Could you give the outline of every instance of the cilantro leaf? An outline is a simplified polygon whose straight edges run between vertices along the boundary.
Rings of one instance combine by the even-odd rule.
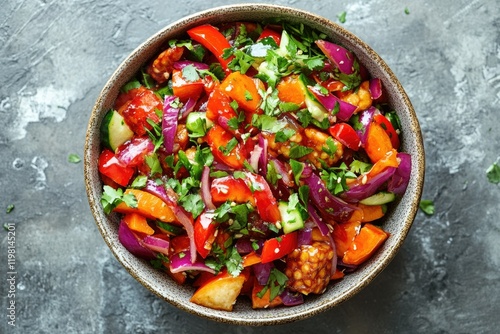
[[[290,138],[296,134],[296,131],[290,128],[285,128],[281,130],[280,129],[277,133],[276,131],[275,142],[285,142],[289,140]]]
[[[72,154],[69,154],[68,158],[68,162],[72,163],[76,163],[75,164],[80,162],[81,160],[80,156],[74,153],[70,153]]]
[[[225,147],[221,146],[218,149],[226,156],[228,156],[231,152],[237,145],[238,143],[237,139],[233,137],[227,144]]]
[[[313,149],[308,147],[296,144],[293,144],[290,149],[290,155],[289,155],[291,159],[298,159],[303,157],[314,151]]]
[[[184,207],[184,209],[192,214],[194,219],[196,219],[203,211],[205,207],[204,203],[201,197],[201,195],[196,193],[197,194],[188,194],[179,200],[180,204]]]
[[[198,75],[197,69],[193,66],[195,65],[190,64],[182,68],[182,76],[189,82],[195,82],[199,80],[200,78],[199,73]]]
[[[495,162],[486,170],[486,174],[489,182],[496,184],[500,183],[500,166]]]
[[[304,164],[295,160],[291,159],[290,160],[289,162],[292,170],[292,173],[294,177],[295,184],[298,185],[300,184],[300,178],[302,173],[304,169]]]
[[[337,15],[337,19],[338,18],[340,23],[342,23],[342,24],[346,22],[346,13],[347,15],[346,11],[344,11],[340,13]]]
[[[140,189],[145,187],[148,179],[148,177],[144,175],[138,175],[134,180],[131,185],[130,187],[136,189]]]
[[[286,286],[287,280],[288,282],[288,277],[283,273],[277,269],[273,268],[270,273],[267,283],[263,289],[257,293],[258,298],[262,298],[267,291],[270,290],[270,301],[271,301],[283,292]]]
[[[421,200],[419,204],[419,208],[426,214],[429,215],[433,215],[435,212],[435,208],[434,203],[432,200],[428,200],[424,199],[425,200]]]
[[[14,209],[15,208],[14,204],[11,204],[7,206],[6,211],[7,214],[11,213]]]
[[[108,214],[118,205],[123,202],[128,206],[132,208],[137,208],[137,200],[133,194],[124,194],[122,188],[115,189],[109,186],[105,185],[103,187],[103,193],[101,197],[101,203],[103,207],[104,213]]]

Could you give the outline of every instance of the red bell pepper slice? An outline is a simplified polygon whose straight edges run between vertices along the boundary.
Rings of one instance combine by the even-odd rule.
[[[274,30],[268,27],[265,27],[258,38],[257,41],[259,41],[265,38],[270,37],[275,41],[278,46],[280,45],[281,38],[281,34]]]
[[[231,56],[227,59],[223,59],[224,49],[232,47],[228,41],[220,31],[213,26],[208,24],[198,26],[187,31],[187,33],[194,41],[198,42],[214,54],[224,69],[227,71],[229,62],[235,57]]]
[[[245,148],[238,140],[237,144],[228,152],[226,152],[228,144],[236,139],[231,132],[228,131],[216,124],[214,124],[205,136],[206,141],[211,149],[215,159],[220,162],[234,169],[242,169],[247,155]]]
[[[400,145],[400,142],[399,137],[397,133],[392,124],[388,118],[381,114],[378,114],[374,116],[374,121],[380,125],[386,132],[389,135],[393,148],[398,149]]]
[[[163,107],[163,103],[157,95],[151,90],[144,88],[139,88],[132,94],[133,96],[131,100],[122,105],[118,111],[124,118],[125,121],[134,133],[141,136],[146,134],[146,129],[151,130],[152,126],[148,122],[148,118],[155,123],[159,123],[160,119],[156,112],[157,109],[162,111]]]
[[[194,224],[194,238],[197,251],[202,258],[206,258],[210,252],[213,243],[215,239],[216,226],[213,222],[212,216],[208,212],[203,212],[197,219]]]
[[[262,220],[269,222],[276,223],[281,220],[281,215],[279,210],[277,201],[272,192],[269,185],[263,176],[255,174],[249,172],[245,172],[247,185],[253,193],[254,198],[258,213]]]
[[[128,184],[135,172],[135,169],[124,165],[117,159],[115,155],[112,151],[108,149],[104,149],[101,153],[98,160],[99,172],[107,177],[119,185],[124,187],[128,185]]]
[[[212,198],[213,204],[219,205],[229,200],[230,201],[238,203],[246,203],[248,202],[255,206],[255,200],[252,193],[246,183],[243,179],[237,179],[233,176],[229,175],[224,177],[214,179],[212,182],[210,191]]]
[[[355,151],[359,149],[361,145],[361,141],[358,135],[351,125],[347,123],[337,123],[330,127],[329,130],[330,134],[341,143],[347,147]]]
[[[182,74],[182,70],[173,70],[172,75],[172,88],[174,96],[178,97],[181,101],[186,102],[190,98],[197,100],[201,95],[205,88],[205,82],[200,78],[195,81],[190,81],[185,79]]]
[[[206,114],[207,118],[217,123],[220,121],[227,124],[227,121],[234,117],[238,117],[235,111],[230,105],[231,101],[229,97],[221,92],[219,88],[215,88],[210,95],[207,102],[207,109]]]
[[[274,238],[266,240],[263,245],[262,249],[261,258],[261,263],[267,263],[281,258],[287,255],[293,251],[298,245],[298,240],[296,231]]]

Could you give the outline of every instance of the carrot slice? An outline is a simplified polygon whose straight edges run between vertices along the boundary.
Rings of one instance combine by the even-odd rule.
[[[139,213],[147,218],[154,219],[158,219],[164,222],[173,222],[177,220],[173,212],[167,204],[158,197],[144,191],[136,189],[125,189],[125,195],[130,194],[134,195],[137,201],[137,208],[133,208],[128,206],[125,202],[120,203],[114,210],[114,211],[127,214],[128,213]]]
[[[239,72],[233,72],[228,75],[220,85],[220,90],[225,94],[237,102],[239,107],[248,112],[255,112],[259,108],[262,99],[258,92],[258,90],[255,81],[250,77]]]
[[[371,222],[380,218],[384,216],[385,214],[384,206],[382,205],[366,205],[359,203],[358,202],[358,207],[362,210],[363,214],[363,219],[362,217],[361,222],[365,223],[366,222]]]
[[[375,163],[380,160],[393,149],[391,140],[389,136],[382,126],[375,122],[372,122],[368,130],[365,146],[365,150],[368,156],[373,163]]]
[[[305,107],[305,93],[302,85],[299,80],[297,75],[290,75],[281,80],[276,87],[278,91],[278,96],[281,101],[285,102],[296,103],[300,108]]]
[[[133,212],[135,213],[129,213],[124,215],[123,219],[129,228],[134,231],[137,232],[149,235],[153,235],[154,233],[154,229],[150,227],[147,221],[146,217],[140,214]]]
[[[343,257],[345,253],[350,247],[359,231],[361,225],[361,221],[350,221],[340,224],[335,224],[333,230],[332,235],[336,249],[337,254],[339,257]]]
[[[258,263],[261,263],[261,259],[260,256],[253,251],[242,257],[243,261],[243,267],[248,267]]]
[[[385,241],[388,238],[389,234],[373,224],[367,223],[361,229],[358,235],[355,237],[354,241],[344,255],[342,261],[347,264],[357,265],[361,264],[371,257],[375,252]]]

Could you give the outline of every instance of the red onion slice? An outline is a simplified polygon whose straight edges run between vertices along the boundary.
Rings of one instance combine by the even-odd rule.
[[[212,201],[212,198],[210,190],[210,169],[208,166],[204,166],[204,167],[201,178],[201,196],[207,210],[215,210],[216,208]]]
[[[165,153],[169,155],[173,153],[175,139],[177,131],[178,122],[179,114],[179,108],[172,106],[172,102],[174,102],[177,98],[174,96],[170,96],[166,95],[164,102],[163,112],[162,127],[162,132],[164,139],[164,143]]]
[[[121,244],[131,253],[141,258],[149,260],[156,258],[156,254],[151,250],[145,247],[135,233],[133,233],[125,222],[121,221],[119,225],[118,234],[118,238]]]
[[[321,40],[317,40],[315,43],[325,55],[328,59],[334,63],[342,73],[349,74],[354,73],[354,56],[351,52],[344,48],[336,44],[327,41]]]

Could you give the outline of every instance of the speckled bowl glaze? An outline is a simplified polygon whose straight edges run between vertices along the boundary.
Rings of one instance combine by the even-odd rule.
[[[100,94],[91,115],[86,136],[84,159],[84,175],[90,207],[98,227],[105,241],[115,256],[128,272],[148,289],[160,297],[179,308],[188,312],[217,321],[243,325],[265,325],[280,324],[310,317],[340,304],[356,294],[365,287],[387,266],[397,253],[409,231],[416,214],[423,186],[424,174],[424,151],[420,127],[413,108],[408,97],[400,83],[385,62],[367,45],[357,37],[338,25],[322,17],[301,10],[273,5],[255,4],[243,4],[215,8],[188,16],[167,26],[141,45],[126,58],[112,75]],[[214,310],[194,304],[189,301],[195,289],[189,286],[179,286],[166,275],[154,269],[146,262],[135,257],[122,246],[118,239],[118,216],[104,214],[100,202],[102,187],[98,172],[97,162],[100,151],[100,125],[107,110],[111,108],[120,88],[133,77],[140,67],[161,51],[161,47],[170,39],[185,38],[184,32],[188,29],[201,24],[210,23],[215,25],[224,22],[243,20],[259,21],[278,17],[297,23],[303,23],[327,34],[331,41],[341,44],[354,53],[373,76],[381,79],[390,103],[401,119],[402,129],[402,150],[412,155],[411,180],[404,196],[388,213],[383,226],[391,235],[380,250],[366,263],[353,273],[338,282],[332,283],[324,294],[315,296],[309,295],[304,304],[293,307],[282,307],[273,309],[253,310],[249,301],[244,299],[238,300],[232,312]]]

